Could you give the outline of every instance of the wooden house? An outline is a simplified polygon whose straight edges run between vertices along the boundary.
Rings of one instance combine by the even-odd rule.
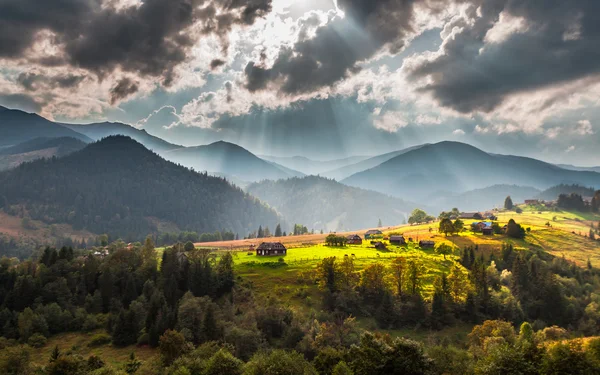
[[[463,212],[465,213],[461,213],[460,218],[459,216],[460,219],[469,220],[480,220],[484,217],[478,212]]]
[[[368,230],[365,234],[365,239],[370,239],[379,237],[383,235],[383,234],[384,233],[379,230]]]
[[[263,242],[256,250],[256,256],[283,256],[287,254],[287,249],[282,243],[278,242]]]
[[[435,242],[434,241],[422,240],[419,243],[419,247],[422,248],[432,248],[435,246]]]
[[[401,235],[391,235],[389,241],[392,244],[400,246],[401,245],[405,245],[406,243],[406,242],[405,238]]]
[[[355,234],[347,237],[347,244],[360,245],[362,244],[362,239],[359,235]]]

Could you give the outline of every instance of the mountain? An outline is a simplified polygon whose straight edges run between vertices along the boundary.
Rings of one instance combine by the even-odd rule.
[[[353,230],[374,227],[380,218],[385,226],[397,225],[406,222],[408,214],[414,209],[415,205],[402,200],[371,191],[346,186],[333,180],[315,176],[275,181],[265,181],[258,183],[252,184],[246,189],[249,193],[267,203],[282,215],[288,223],[299,223],[316,230],[332,231]]]
[[[452,208],[456,207],[463,211],[483,211],[497,207],[499,208],[504,206],[504,202],[507,196],[511,196],[513,202],[518,203],[524,202],[527,199],[534,199],[540,194],[540,190],[532,187],[519,186],[515,185],[494,185],[489,187],[473,190],[458,194],[446,193],[448,194],[439,193],[433,195],[426,200],[429,206],[435,207],[435,211],[448,211]]]
[[[353,175],[341,181],[348,185],[377,191],[399,197],[408,198],[413,201],[421,201],[441,192],[461,193],[494,185],[511,185],[530,186],[540,190],[563,183],[600,187],[600,174],[593,172],[571,171],[534,159],[522,157],[490,154],[467,144],[455,142],[442,142],[437,144],[427,145],[395,157],[373,168]]]
[[[583,197],[593,197],[595,193],[596,189],[582,186],[578,185],[569,185],[561,184],[550,188],[545,190],[535,197],[538,199],[547,200],[557,200],[559,195],[564,194],[569,194],[573,193],[581,195]]]
[[[41,137],[30,140],[17,145],[0,149],[0,170],[4,170],[13,168],[25,162],[28,162],[42,158],[61,157],[80,150],[88,145],[81,140],[70,137],[50,138]]]
[[[555,165],[559,167],[565,169],[577,171],[585,171],[596,172],[600,173],[600,166],[594,167],[582,167],[565,164],[557,164]]]
[[[287,170],[274,164],[261,159],[247,150],[237,145],[221,141],[204,146],[190,147],[176,149],[162,154],[168,160],[194,169],[198,171],[205,171],[226,176],[230,176],[236,179],[248,182],[254,182],[269,179],[275,180],[285,178],[301,175],[301,173]]]
[[[223,179],[198,173],[166,161],[129,137],[111,136],[63,158],[57,159],[44,159],[25,164],[11,170],[0,173],[0,206],[23,205],[31,218],[48,223],[68,223],[75,229],[86,229],[94,233],[110,233],[128,240],[140,240],[150,233],[159,232],[162,225],[173,227],[183,231],[209,232],[227,229],[243,235],[262,225],[275,226],[279,220],[275,212],[241,190],[230,185]]]
[[[413,147],[393,152],[380,155],[361,161],[357,163],[345,166],[323,173],[323,176],[340,181],[352,175],[377,166],[393,158],[423,146],[423,145]]]
[[[109,122],[105,122],[103,123],[96,123],[83,125],[73,124],[61,124],[61,125],[85,135],[93,140],[97,141],[112,135],[120,135],[127,136],[142,144],[149,149],[160,154],[164,152],[184,147],[178,145],[172,144],[158,137],[151,135],[142,129],[138,129],[126,124]]]
[[[266,156],[260,155],[262,159],[279,164],[293,170],[299,171],[307,175],[316,175],[357,163],[370,158],[369,156],[352,156],[347,158],[325,161],[317,161],[304,157],[299,156],[287,157]]]
[[[0,146],[13,146],[40,137],[50,138],[67,137],[75,138],[87,143],[92,141],[90,138],[73,130],[48,120],[36,114],[28,113],[18,110],[8,109],[4,107],[0,107]]]

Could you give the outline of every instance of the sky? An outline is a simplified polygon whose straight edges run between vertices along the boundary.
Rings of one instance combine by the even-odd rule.
[[[192,146],[223,140],[237,143],[256,153],[283,156],[300,155],[322,160],[353,155],[373,155],[419,144],[450,140],[468,143],[489,152],[529,156],[553,162],[587,166],[600,164],[600,2],[591,0],[119,0],[0,0],[0,105],[37,113],[54,121],[81,123],[109,121],[127,123],[174,143]]]

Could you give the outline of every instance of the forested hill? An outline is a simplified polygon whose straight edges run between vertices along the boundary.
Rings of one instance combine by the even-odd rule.
[[[346,186],[333,180],[315,176],[275,181],[265,181],[253,184],[248,187],[247,191],[270,205],[290,221],[302,223],[316,230],[332,231],[345,230],[354,230],[375,227],[380,219],[384,225],[396,225],[406,220],[408,214],[414,209],[415,205],[402,200],[371,191]]]
[[[205,232],[228,229],[241,235],[261,225],[277,225],[277,215],[254,198],[227,183],[224,179],[200,174],[166,161],[129,137],[111,136],[88,146],[82,150],[60,159],[41,160],[24,164],[12,170],[0,174],[0,207],[25,204],[31,218],[50,223],[68,223],[78,230],[84,228],[96,233],[110,233],[128,239],[140,239],[152,232],[157,232],[157,223],[175,224],[180,230]]]

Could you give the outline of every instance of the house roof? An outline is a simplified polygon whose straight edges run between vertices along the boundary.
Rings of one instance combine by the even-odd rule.
[[[379,230],[368,230],[365,234],[369,235],[370,234],[381,234],[383,233]]]
[[[284,245],[282,243],[278,242],[263,242],[258,248],[258,250],[279,250],[286,249]]]
[[[490,222],[478,222],[471,224],[475,226],[478,225],[482,225],[486,228],[492,228],[492,223]]]
[[[482,215],[478,212],[464,212],[466,213],[461,213],[460,218],[473,218],[477,215]]]
[[[347,239],[362,239],[359,235],[355,234],[353,235],[351,235],[347,236]]]
[[[404,240],[404,236],[402,235],[393,235],[391,236],[390,237],[390,241],[397,240]]]

